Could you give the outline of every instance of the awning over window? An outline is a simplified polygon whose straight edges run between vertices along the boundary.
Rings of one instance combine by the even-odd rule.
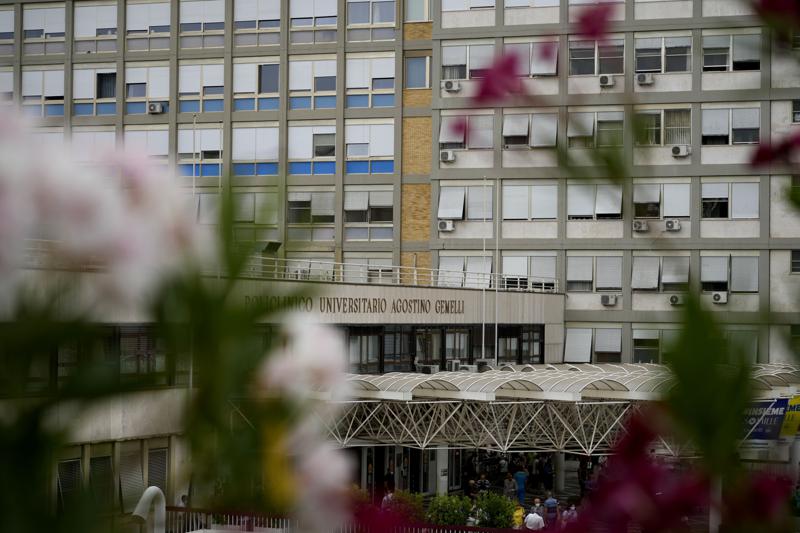
[[[459,220],[463,219],[464,211],[465,191],[465,187],[442,187],[440,190],[438,213],[438,219],[450,219]]]
[[[633,289],[648,290],[658,290],[659,280],[660,258],[647,256],[634,256],[633,260],[632,281],[631,285]]]

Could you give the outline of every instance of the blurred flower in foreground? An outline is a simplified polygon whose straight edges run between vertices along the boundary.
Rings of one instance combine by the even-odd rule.
[[[99,274],[82,278],[80,286],[83,305],[99,313],[108,310],[141,306],[167,278],[188,265],[211,259],[214,255],[214,241],[211,235],[200,231],[191,214],[180,207],[186,205],[187,195],[182,195],[169,172],[152,165],[146,155],[111,151],[98,153],[91,164],[76,162],[68,146],[52,147],[43,158],[39,141],[23,118],[3,110],[0,114],[0,160],[4,162],[0,175],[0,290],[6,300],[0,302],[0,310],[13,308],[13,298],[21,287],[21,271],[31,259],[29,251],[36,247],[36,266],[80,271],[99,270]]]
[[[574,533],[592,531],[628,531],[629,526],[638,525],[650,533],[672,531],[681,528],[685,518],[708,504],[710,486],[707,479],[699,472],[677,472],[654,460],[649,454],[650,444],[658,437],[652,421],[659,418],[656,412],[639,412],[629,418],[625,426],[625,434],[616,445],[605,466],[597,488],[591,495],[579,516],[578,520],[569,524],[565,530]]]
[[[751,163],[754,166],[762,166],[772,164],[790,164],[793,155],[795,151],[800,150],[800,131],[793,134],[782,139],[775,143],[765,142],[760,144],[753,156]]]
[[[335,448],[327,442],[327,431],[319,410],[329,415],[338,408],[335,400],[344,399],[347,390],[345,376],[347,364],[344,340],[340,332],[330,327],[311,323],[292,316],[286,326],[287,339],[283,347],[265,359],[256,379],[256,397],[268,398],[278,397],[289,403],[291,418],[289,427],[272,425],[264,430],[265,444],[264,477],[274,503],[286,504],[294,509],[304,531],[329,531],[347,519],[348,503],[348,488],[352,467],[343,451]],[[320,402],[319,393],[327,394],[327,401]],[[321,516],[326,517],[323,525],[316,518]],[[272,479],[279,483],[274,487],[269,486]]]
[[[493,63],[480,80],[478,89],[473,101],[478,104],[490,104],[502,99],[521,94],[522,90],[522,82],[519,76],[519,65],[522,60],[515,52],[508,52],[495,59]]]
[[[590,7],[583,8],[578,15],[577,20],[578,32],[581,37],[594,40],[601,40],[605,38],[610,28],[610,19],[614,9],[614,5],[606,3],[600,3]]]
[[[751,0],[753,8],[760,17],[777,31],[779,39],[785,42],[790,41],[793,32],[800,24],[800,1],[796,0]]]

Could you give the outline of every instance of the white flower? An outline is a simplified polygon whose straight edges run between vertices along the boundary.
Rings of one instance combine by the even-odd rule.
[[[312,452],[299,458],[297,473],[300,492],[297,502],[296,516],[300,519],[303,531],[332,531],[344,524],[348,517],[348,485],[355,467],[343,450],[336,448],[328,443],[320,443]],[[325,521],[320,521],[318,517],[325,517]]]

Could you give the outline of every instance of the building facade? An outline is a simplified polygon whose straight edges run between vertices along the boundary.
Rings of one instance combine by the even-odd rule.
[[[451,358],[499,357],[517,363],[660,362],[665,345],[678,328],[682,292],[695,288],[724,325],[727,341],[744,347],[756,362],[790,362],[790,339],[800,337],[800,214],[788,204],[787,190],[800,188],[800,176],[752,168],[748,163],[759,143],[800,129],[800,39],[778,44],[743,3],[729,0],[632,0],[613,2],[614,33],[599,43],[578,36],[575,21],[589,0],[231,0],[27,2],[0,0],[0,96],[39,118],[43,143],[72,139],[81,158],[104,146],[135,146],[160,162],[176,166],[201,224],[213,224],[222,190],[232,192],[236,206],[236,237],[243,242],[278,243],[278,255],[302,279],[317,261],[364,265],[365,278],[395,276],[404,284],[413,284],[406,272],[440,269],[454,274],[427,280],[443,290],[495,288],[563,293],[563,315],[557,326],[505,323],[488,342],[476,319],[432,327],[399,323],[381,326],[345,317],[354,372],[410,371],[413,362],[444,365]],[[486,69],[503,50],[512,50],[522,58],[522,82],[532,97],[479,106],[471,100]],[[592,175],[587,149],[618,146],[635,179],[622,184],[604,178],[578,178],[556,163],[561,148]],[[774,313],[772,326],[760,324],[766,311]],[[633,121],[643,124],[641,136],[633,134]],[[488,276],[471,287],[468,276]],[[400,347],[387,358],[386,345]],[[324,281],[329,272],[310,274]]]

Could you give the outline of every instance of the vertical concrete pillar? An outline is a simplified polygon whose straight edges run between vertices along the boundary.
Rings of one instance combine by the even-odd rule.
[[[448,457],[448,449],[438,449],[435,451],[436,457],[435,466],[436,470],[435,474],[436,484],[435,490],[437,495],[447,494],[449,490],[448,475],[449,470]]]
[[[793,485],[797,485],[798,481],[800,481],[800,459],[800,438],[795,438],[790,445],[788,470],[785,474],[789,475],[793,482]]]
[[[557,494],[563,493],[565,489],[565,456],[564,452],[556,452],[554,455],[553,468],[554,466],[554,489]]]

